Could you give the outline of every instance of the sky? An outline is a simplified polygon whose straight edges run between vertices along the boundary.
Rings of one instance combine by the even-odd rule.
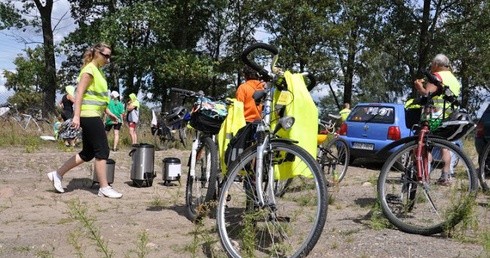
[[[16,57],[25,53],[23,50],[29,47],[33,48],[42,43],[42,32],[37,32],[32,28],[25,28],[25,31],[21,30],[1,30],[0,33],[0,104],[6,101],[7,97],[13,93],[7,91],[4,85],[5,83],[5,79],[3,75],[3,70],[13,71],[15,70],[15,66],[13,62]],[[70,12],[70,6],[68,0],[54,0],[52,16],[52,22],[54,29],[54,37],[55,43],[59,42],[67,35],[75,29],[74,21],[71,17]],[[30,16],[40,16],[37,11]],[[56,67],[60,67],[58,63]]]

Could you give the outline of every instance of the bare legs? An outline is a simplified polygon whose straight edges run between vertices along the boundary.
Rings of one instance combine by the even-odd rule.
[[[101,188],[108,186],[107,178],[106,173],[106,160],[96,158],[94,162],[95,166],[95,171],[97,175],[98,181]],[[66,161],[57,171],[58,175],[62,177],[65,174],[70,170],[84,162],[78,154],[76,154]]]

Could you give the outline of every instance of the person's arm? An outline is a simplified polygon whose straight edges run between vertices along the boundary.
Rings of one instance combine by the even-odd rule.
[[[91,83],[93,79],[92,75],[88,73],[84,73],[81,77],[77,87],[77,93],[75,98],[74,107],[74,114],[72,123],[72,127],[76,129],[80,128],[80,121],[81,107],[83,96],[86,90]]]
[[[424,96],[437,91],[437,86],[431,83],[426,83],[424,88],[424,84],[425,80],[423,79],[416,79],[414,83],[415,88],[420,94],[424,95]]]
[[[71,101],[73,104],[75,101],[75,99],[73,95],[67,94],[67,99]]]
[[[110,119],[115,122],[118,122],[118,120],[117,116],[112,113],[108,107],[106,107],[105,111],[105,115],[109,116]]]

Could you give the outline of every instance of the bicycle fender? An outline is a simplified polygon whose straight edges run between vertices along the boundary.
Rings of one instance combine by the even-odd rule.
[[[393,142],[387,145],[377,152],[376,153],[377,157],[379,155],[384,156],[388,156],[388,152],[392,149],[400,145],[405,144],[409,142],[416,141],[416,140],[418,136],[409,136]]]
[[[282,142],[286,143],[295,144],[299,143],[299,141],[291,139],[279,138],[274,138],[269,141],[274,142]]]

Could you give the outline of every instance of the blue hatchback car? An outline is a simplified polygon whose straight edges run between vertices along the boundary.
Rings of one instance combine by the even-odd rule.
[[[341,126],[339,133],[342,138],[347,141],[351,152],[351,161],[357,158],[364,158],[385,159],[388,157],[381,157],[376,155],[377,152],[387,145],[397,140],[411,135],[411,127],[415,122],[414,117],[406,112],[403,104],[385,103],[358,103],[352,110],[347,119]],[[389,154],[400,147],[391,150]]]
[[[353,108],[346,121],[341,126],[339,133],[342,138],[347,141],[351,154],[351,161],[357,158],[366,158],[380,160],[385,160],[389,155],[402,146],[401,144],[387,152],[378,152],[390,143],[405,137],[411,136],[415,133],[411,129],[413,125],[419,122],[420,116],[420,110],[410,109],[405,109],[404,105],[391,103],[360,103]],[[441,159],[441,154],[439,149],[434,149],[432,153],[435,160]],[[459,140],[453,143],[460,147],[463,141]],[[457,159],[450,162],[457,163]]]

